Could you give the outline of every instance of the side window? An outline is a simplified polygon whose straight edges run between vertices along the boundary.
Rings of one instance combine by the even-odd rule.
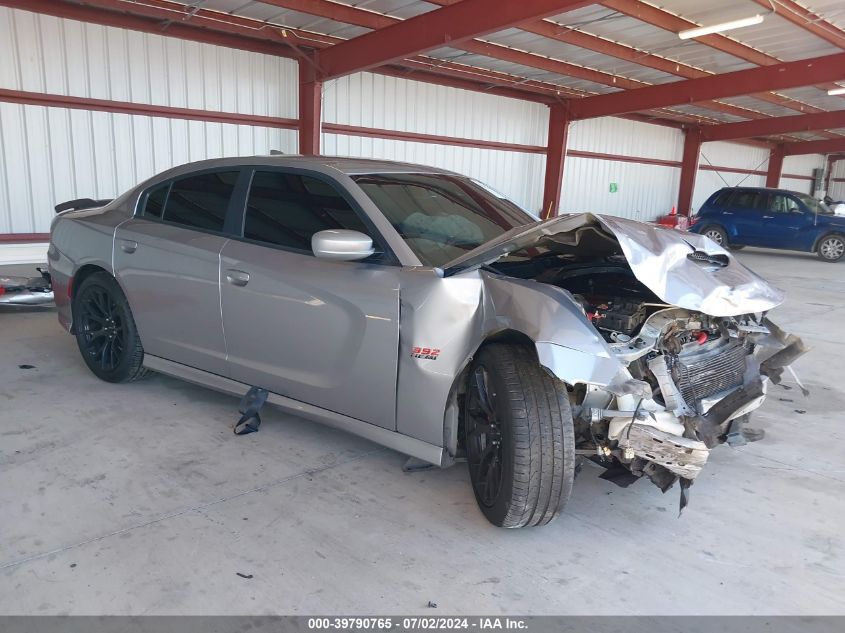
[[[716,207],[724,207],[729,205],[731,196],[734,190],[728,189],[722,189],[714,198],[711,204]]]
[[[311,237],[316,232],[329,229],[351,229],[370,235],[370,232],[355,211],[333,186],[323,181],[308,176],[272,171],[255,171],[248,198],[244,226],[244,238],[256,241],[303,251],[311,253]]]
[[[187,177],[173,182],[164,207],[163,219],[168,222],[182,225],[186,227],[219,232],[223,231],[226,213],[239,174],[238,170],[206,173]]]
[[[731,205],[736,208],[748,210],[753,210],[758,208],[765,199],[760,196],[755,190],[738,190],[731,199]]]
[[[161,219],[163,211],[167,198],[171,183],[167,182],[150,191],[147,195],[143,210],[143,216],[146,217]]]

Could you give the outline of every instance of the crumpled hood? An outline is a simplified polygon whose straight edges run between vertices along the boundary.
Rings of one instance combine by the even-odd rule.
[[[730,316],[767,311],[783,302],[783,293],[737,261],[730,253],[703,236],[656,225],[615,217],[584,213],[566,215],[525,227],[518,227],[448,263],[443,269],[444,277],[495,262],[504,255],[533,246],[569,243],[579,229],[592,226],[614,237],[636,278],[666,303],[715,316]],[[687,257],[695,252],[699,259]]]

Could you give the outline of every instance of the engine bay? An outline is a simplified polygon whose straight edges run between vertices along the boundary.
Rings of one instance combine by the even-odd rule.
[[[557,286],[567,291],[619,360],[625,364],[633,380],[648,384],[651,397],[614,393],[601,387],[579,384],[570,387],[578,452],[605,467],[604,477],[625,486],[644,475],[664,491],[680,480],[684,491],[700,472],[713,446],[725,442],[743,442],[743,426],[752,410],[763,402],[764,386],[749,383],[750,377],[759,377],[760,360],[755,358],[756,339],[771,334],[761,315],[715,317],[664,303],[637,279],[623,257],[615,252],[589,258],[570,253],[549,253],[523,260],[497,262],[496,267],[499,272]]]

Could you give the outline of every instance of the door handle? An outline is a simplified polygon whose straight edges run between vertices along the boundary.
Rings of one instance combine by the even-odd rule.
[[[773,216],[766,215],[762,216],[762,219],[772,219],[775,217]]]
[[[121,249],[126,253],[130,254],[135,252],[138,246],[138,242],[131,240],[121,240]]]
[[[226,275],[227,281],[231,284],[237,286],[246,286],[250,279],[249,273],[242,271],[234,269],[228,269]]]
[[[733,215],[733,212],[724,212],[721,214],[726,215]]]

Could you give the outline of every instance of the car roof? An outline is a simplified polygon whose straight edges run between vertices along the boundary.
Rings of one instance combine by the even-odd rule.
[[[719,191],[730,190],[755,191],[763,191],[799,195],[806,195],[796,191],[779,188],[769,187],[738,186],[732,187],[724,187]]]
[[[260,155],[211,159],[184,164],[165,172],[170,176],[199,170],[248,165],[253,166],[295,167],[323,171],[327,169],[334,169],[348,175],[380,173],[422,173],[459,175],[454,172],[429,166],[394,161],[332,156],[313,156],[273,154],[269,155]]]

